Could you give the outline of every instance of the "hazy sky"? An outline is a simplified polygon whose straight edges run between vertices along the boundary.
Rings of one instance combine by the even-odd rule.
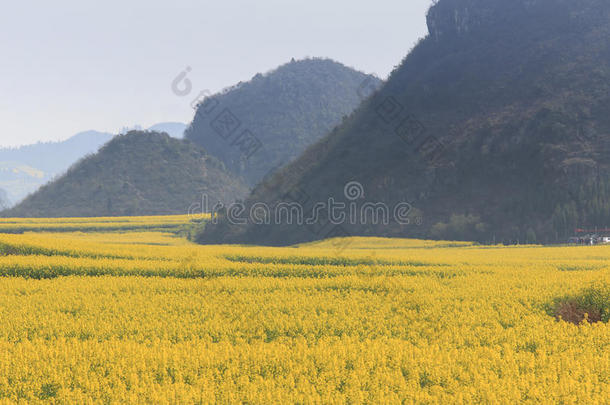
[[[91,129],[112,132],[136,124],[146,126],[165,121],[189,122],[194,113],[189,104],[199,91],[206,89],[214,92],[240,81],[247,81],[258,72],[266,72],[294,58],[313,56],[329,57],[368,73],[375,73],[383,78],[398,64],[419,38],[426,35],[425,13],[432,0],[249,0],[171,0],[166,1],[152,0],[32,0],[3,2],[0,14],[0,147],[67,138],[80,131]],[[194,89],[189,96],[179,97],[172,92],[171,84],[175,77],[188,67],[192,68],[188,76]]]

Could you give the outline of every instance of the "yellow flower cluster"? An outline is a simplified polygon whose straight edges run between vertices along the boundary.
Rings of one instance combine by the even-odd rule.
[[[46,232],[55,231],[59,232],[74,231],[126,231],[158,229],[172,230],[195,221],[199,221],[209,219],[209,215],[201,215],[195,217],[187,215],[124,217],[75,218],[52,218],[48,219],[30,218],[0,218],[0,232],[5,233],[18,233],[30,231],[39,232]]]
[[[482,247],[464,243],[358,238],[320,242],[287,248],[243,246],[196,246],[169,233],[139,231],[96,233],[28,233],[21,235],[0,235],[0,308],[0,403],[253,403],[353,403],[460,404],[483,403],[608,403],[610,388],[610,325],[604,323],[575,325],[557,321],[544,310],[554,298],[576,293],[596,282],[610,283],[610,247]],[[149,219],[153,229],[163,219]]]

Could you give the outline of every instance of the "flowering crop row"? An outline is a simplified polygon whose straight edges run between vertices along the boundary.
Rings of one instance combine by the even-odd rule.
[[[609,247],[483,247],[457,243],[357,238],[345,241],[346,248],[338,253],[332,241],[287,248],[232,246],[196,246],[165,232],[117,232],[90,234],[77,233],[0,235],[0,318],[0,403],[73,403],[427,403],[434,404],[457,403],[607,403],[610,390],[610,326],[604,322],[579,325],[558,321],[547,313],[547,305],[558,297],[577,294],[592,284],[610,283]]]

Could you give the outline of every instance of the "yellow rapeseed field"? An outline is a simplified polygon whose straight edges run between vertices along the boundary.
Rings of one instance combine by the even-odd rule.
[[[610,285],[610,247],[477,246],[467,243],[369,238],[338,239],[284,248],[245,246],[198,246],[166,230],[189,223],[185,216],[130,219],[5,220],[0,226],[21,226],[20,234],[0,233],[0,403],[120,404],[124,403],[375,404],[522,403],[610,404],[610,325],[604,322],[575,324],[557,320],[549,310],[558,298],[578,295],[590,288]],[[114,224],[103,233],[103,224]]]

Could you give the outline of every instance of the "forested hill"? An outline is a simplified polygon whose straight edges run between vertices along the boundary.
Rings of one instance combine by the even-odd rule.
[[[244,184],[226,171],[222,163],[194,144],[173,138],[164,133],[134,131],[115,137],[97,153],[83,159],[70,168],[67,173],[58,179],[44,186],[13,209],[3,212],[3,216],[20,217],[60,217],[184,214],[201,202],[205,194],[211,207],[218,202],[226,204],[246,195],[247,188]]]
[[[186,138],[202,146],[210,153],[224,162],[228,170],[244,178],[252,187],[278,167],[287,164],[349,115],[371,91],[380,85],[380,80],[328,59],[307,59],[288,63],[266,74],[258,74],[248,82],[239,84],[207,99],[200,104],[193,122],[184,134]]]
[[[605,227],[610,226],[610,1],[601,0],[440,0],[430,8],[427,19],[430,34],[415,47],[375,96],[367,100],[353,116],[281,172],[258,187],[248,199],[249,206],[257,202],[290,201],[293,194],[306,195],[309,201],[324,202],[331,196],[342,202],[350,202],[343,193],[346,183],[359,182],[365,194],[356,203],[381,202],[390,207],[405,201],[412,206],[410,223],[375,224],[371,222],[342,223],[340,234],[376,235],[479,240],[485,242],[544,242],[565,241],[575,227]],[[282,224],[231,226],[226,222],[208,228],[200,237],[201,242],[251,242],[273,244],[288,244],[321,238],[330,235],[307,226]]]

